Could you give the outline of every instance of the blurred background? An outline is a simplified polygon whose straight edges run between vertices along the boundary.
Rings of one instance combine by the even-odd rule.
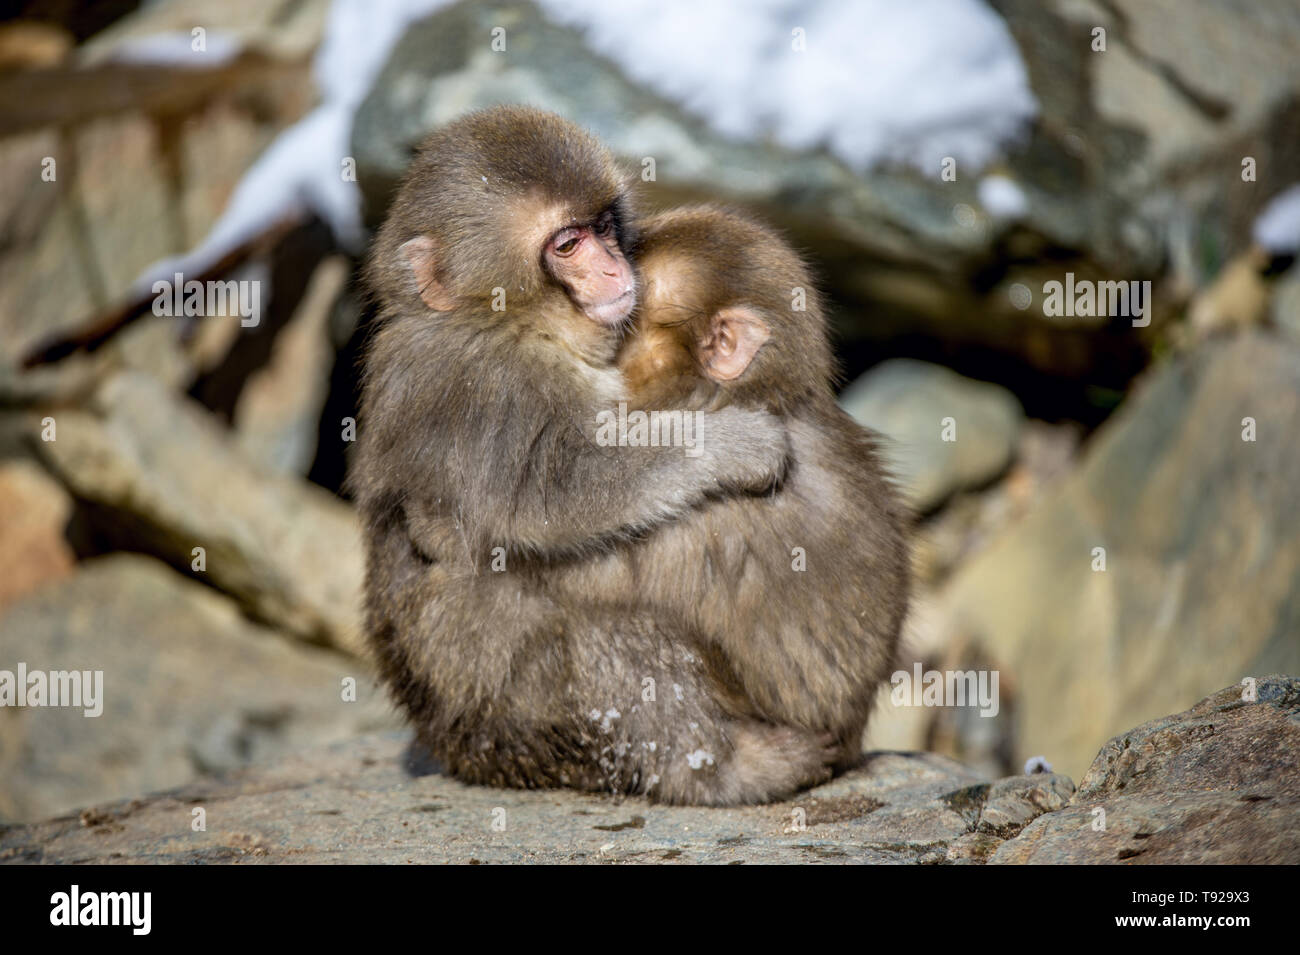
[[[776,223],[809,257],[831,302],[847,409],[890,437],[889,452],[920,518],[907,666],[998,671],[1001,711],[880,707],[868,739],[873,748],[934,749],[998,776],[1037,756],[1078,780],[1108,737],[1251,676],[1300,670],[1300,268],[1300,4],[1293,0],[870,0],[441,2],[437,0],[22,0],[6,3],[0,30],[0,669],[104,670],[104,713],[0,706],[0,820],[27,820],[164,787],[313,744],[400,725],[365,660],[359,633],[360,532],[340,487],[355,426],[357,366],[370,318],[355,282],[359,256],[418,140],[471,107],[521,101],[556,111],[589,127],[639,174],[648,207],[704,198],[740,204]],[[156,315],[154,281],[235,280],[258,290],[258,314]],[[1121,305],[1097,305],[1100,288],[1150,291]]]

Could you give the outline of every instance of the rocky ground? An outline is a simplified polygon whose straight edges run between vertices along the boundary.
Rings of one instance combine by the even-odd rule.
[[[924,753],[870,753],[861,767],[788,803],[733,809],[682,808],[569,792],[521,792],[469,787],[412,764],[405,734],[367,736],[159,794],[84,810],[79,814],[0,831],[0,861],[60,863],[682,863],[742,864],[749,863],[1017,864],[1030,863],[1300,863],[1300,680],[1273,676],[1258,683],[1254,702],[1242,701],[1242,687],[1229,687],[1185,712],[1138,727],[1108,742],[1077,789],[1067,776],[1045,773],[991,781],[943,756]]]

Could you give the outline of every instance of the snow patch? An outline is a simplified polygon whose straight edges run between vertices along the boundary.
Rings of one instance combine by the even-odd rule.
[[[1254,222],[1252,233],[1255,242],[1274,255],[1293,255],[1300,252],[1300,183],[1290,187],[1272,199]]]
[[[212,68],[225,64],[238,56],[242,49],[242,42],[235,36],[217,31],[206,31],[203,50],[193,48],[194,38],[190,33],[176,31],[124,38],[112,51],[108,59],[113,62],[135,65],[166,66],[185,68]]]
[[[702,749],[697,749],[690,753],[686,754],[686,759],[691,770],[698,770],[702,768],[706,765],[710,766],[714,765],[714,758],[712,754]]]
[[[278,222],[310,209],[327,222],[341,246],[358,252],[364,240],[360,193],[356,183],[344,178],[343,162],[350,152],[350,138],[354,116],[405,28],[447,4],[451,0],[333,0],[320,47],[313,62],[313,71],[321,96],[321,104],[300,121],[282,132],[244,174],[221,217],[198,247],[188,253],[153,264],[137,280],[133,290],[140,296],[147,295],[155,280],[179,272],[195,275],[213,266],[221,257]],[[214,36],[208,35],[210,55]]]
[[[1018,184],[1010,178],[1000,175],[990,175],[985,177],[978,183],[977,192],[980,203],[991,216],[998,219],[1018,219],[1028,212],[1028,200]]]
[[[549,17],[581,30],[593,48],[618,63],[631,78],[683,106],[725,135],[741,139],[770,137],[795,150],[823,146],[854,167],[864,168],[883,161],[903,161],[931,170],[947,155],[981,168],[1036,114],[1037,108],[1021,58],[1004,20],[980,0],[854,0],[752,0],[739,10],[733,0],[626,0],[614,6],[605,0],[539,0]]]
[[[618,62],[633,79],[681,104],[725,135],[746,138],[771,137],[795,150],[823,146],[858,169],[891,159],[933,169],[947,155],[978,167],[988,162],[1037,112],[1024,67],[1004,21],[980,0],[863,0],[848,4],[832,0],[754,0],[741,10],[730,0],[627,0],[615,6],[603,0],[540,0],[549,16],[582,30],[593,48]],[[356,251],[364,240],[359,189],[342,175],[355,114],[406,27],[448,4],[451,0],[334,0],[313,66],[322,101],[306,118],[283,132],[245,173],[222,216],[200,245],[187,254],[149,266],[137,281],[134,291],[144,296],[158,278],[203,272],[231,250],[278,222],[310,209],[328,222],[341,246]],[[118,54],[144,62],[209,63],[238,51],[210,32],[204,61],[190,49],[188,34],[165,34],[135,40]],[[802,30],[806,49],[794,50],[795,30]]]

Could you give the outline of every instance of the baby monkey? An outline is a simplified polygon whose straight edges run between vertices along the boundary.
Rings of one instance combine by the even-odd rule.
[[[808,271],[796,253],[770,229],[743,216],[710,205],[671,210],[643,221],[638,251],[644,294],[636,326],[618,354],[631,408],[693,411],[726,408],[764,409],[785,421],[792,445],[791,463],[780,489],[762,495],[734,495],[706,503],[694,520],[669,523],[603,559],[604,593],[618,592],[650,613],[680,618],[719,656],[760,719],[832,739],[830,763],[840,770],[856,763],[875,692],[892,670],[909,593],[909,558],[905,531],[909,518],[881,463],[875,438],[838,406],[831,384],[834,370],[824,314]]]

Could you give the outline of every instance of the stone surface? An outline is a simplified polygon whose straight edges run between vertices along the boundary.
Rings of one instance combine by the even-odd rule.
[[[1076,779],[1095,756],[1097,740],[1198,698],[1229,679],[1272,672],[1300,672],[1300,535],[1296,534],[1300,503],[1300,347],[1286,339],[1257,333],[1214,343],[1156,367],[1137,392],[1093,438],[1074,474],[956,572],[940,596],[949,637],[981,648],[1001,671],[1003,687],[1017,686],[1019,744],[1013,764],[1037,754]],[[1255,419],[1257,441],[1242,441],[1244,417]],[[1105,571],[1094,570],[1097,547],[1105,548]]]
[[[176,33],[188,36],[195,25],[201,25],[225,47],[226,43],[287,59],[305,59],[321,40],[330,5],[329,0],[229,0],[215,5],[206,0],[169,0],[165,3],[149,4],[96,34],[78,50],[78,58],[85,64],[98,64],[117,56],[137,43],[159,34]],[[217,50],[219,42],[214,39],[210,49]]]
[[[989,833],[1006,838],[1017,834],[1034,819],[1046,812],[1054,812],[1063,808],[1068,804],[1074,792],[1074,785],[1068,777],[1053,773],[1006,777],[990,788],[986,801],[980,813],[978,828],[980,832]]]
[[[317,266],[303,298],[286,327],[276,337],[268,365],[253,373],[239,397],[234,416],[235,440],[249,457],[271,472],[306,475],[315,454],[319,419],[327,396],[335,354],[331,338],[330,321],[337,302],[348,281],[351,269],[348,259],[334,255]]]
[[[1030,217],[1059,215],[1057,234],[1079,228],[1094,249],[1117,223],[1129,239],[1108,258],[1120,271],[1139,271],[1162,251],[1183,288],[1196,288],[1248,244],[1251,223],[1270,198],[1286,188],[1300,164],[1299,62],[1294,53],[1300,33],[1300,8],[1287,0],[1122,0],[1101,4],[1062,0],[990,0],[1003,15],[1019,46],[1046,121],[1026,150],[1012,156],[1013,169],[1039,164],[1036,180],[1063,174],[1072,185],[1031,208]],[[1092,29],[1106,29],[1106,51],[1092,50]],[[1242,180],[1242,159],[1255,158],[1256,178]],[[1123,263],[1128,255],[1137,256],[1136,269]]]
[[[0,612],[25,593],[64,576],[71,571],[75,557],[63,532],[72,513],[72,500],[61,485],[30,460],[0,461]]]
[[[44,129],[0,139],[0,365],[13,365],[37,342],[45,336],[74,329],[102,301],[88,260],[77,212],[72,171],[64,161],[61,176],[58,160],[62,153],[58,132]],[[43,181],[41,175],[49,160],[54,160],[54,181]]]
[[[115,309],[132,305],[141,291],[134,285],[146,268],[167,256],[184,252],[202,239],[219,217],[241,175],[278,131],[305,112],[314,94],[306,63],[241,60],[212,71],[156,66],[65,67],[0,74],[0,254],[0,365],[12,365],[51,340],[86,329]]]
[[[884,449],[888,460],[911,505],[921,511],[930,511],[958,490],[984,485],[1004,471],[1014,456],[1024,415],[1014,395],[997,385],[969,380],[941,366],[907,359],[894,359],[880,364],[847,387],[839,402],[858,422],[885,435]],[[945,419],[953,418],[955,440],[944,440]]]
[[[1300,342],[1300,269],[1293,266],[1276,284],[1273,290],[1270,315],[1272,323],[1281,330],[1294,341]]]
[[[527,102],[580,121],[639,171],[646,156],[655,160],[655,179],[637,184],[650,207],[708,198],[745,203],[787,231],[796,245],[814,252],[836,298],[849,306],[839,315],[841,330],[852,338],[881,339],[896,334],[940,334],[951,342],[992,344],[1040,367],[1084,373],[1092,356],[1132,351],[1127,332],[1046,321],[1040,310],[1022,311],[1010,305],[1005,288],[973,281],[1013,224],[997,220],[980,204],[977,170],[964,171],[955,181],[941,181],[940,172],[891,166],[856,172],[822,150],[790,151],[763,140],[742,141],[720,135],[673,104],[636,86],[611,62],[591,52],[578,32],[549,22],[532,3],[495,1],[454,3],[411,28],[396,47],[357,116],[351,143],[370,219],[378,221],[416,144],[432,129],[471,109],[507,102]],[[1078,255],[1155,268],[1160,256],[1152,235],[1139,233],[1147,248],[1138,255],[1120,221],[1121,203],[1104,204],[1060,186],[1073,169],[1058,170],[1060,149],[1036,157],[1014,176],[1027,196],[1034,229],[1047,235],[1030,241],[1029,248],[1079,249],[1092,241],[1091,228],[1100,240]],[[511,41],[506,55],[495,53],[480,40],[496,26],[506,27]]]
[[[1141,727],[1109,743],[1077,795],[1068,777],[1050,773],[988,781],[946,758],[920,753],[871,753],[857,769],[785,803],[728,809],[666,807],[631,798],[553,791],[521,791],[465,786],[412,758],[406,732],[374,735],[290,755],[162,793],[88,809],[78,814],[0,830],[0,863],[184,863],[806,863],[959,864],[1080,861],[1297,862],[1300,844],[1297,810],[1300,680],[1277,676],[1259,681],[1259,703],[1241,704],[1239,688],[1229,688],[1182,714]],[[1108,832],[1095,835],[1088,827],[1096,803],[1107,807]],[[193,808],[205,808],[207,831],[192,830]]]
[[[196,571],[242,603],[254,616],[307,638],[361,654],[360,603],[363,557],[359,525],[351,508],[319,487],[260,470],[234,447],[229,434],[192,401],[172,395],[152,377],[126,371],[107,380],[91,398],[91,409],[56,412],[57,440],[37,444],[48,464],[84,504],[98,531],[114,546],[157,554],[186,572]],[[196,547],[204,547],[206,567],[199,572],[194,566]]]
[[[1300,861],[1300,679],[1276,676],[1257,680],[1255,702],[1243,701],[1244,687],[1229,687],[1180,714],[1155,720],[1108,741],[1065,809],[1036,818],[1018,837],[996,848],[993,863],[1296,864]],[[1104,812],[1105,830],[1094,829],[1098,808]]]
[[[665,206],[703,197],[745,203],[781,227],[818,262],[839,310],[836,323],[847,340],[872,341],[910,335],[938,337],[948,349],[989,348],[1050,376],[1058,388],[1122,387],[1145,362],[1149,343],[1129,322],[1079,318],[1064,322],[1044,315],[1039,290],[1069,272],[1094,281],[1175,277],[1156,299],[1155,329],[1176,314],[1181,302],[1248,244],[1251,221],[1271,198],[1292,183],[1290,171],[1300,167],[1296,48],[1300,40],[1300,15],[1288,0],[1186,0],[1097,6],[1058,0],[995,0],[1020,48],[1043,118],[989,170],[1024,196],[1022,212],[1002,219],[980,200],[984,171],[962,168],[954,181],[944,181],[939,171],[890,166],[852,171],[822,151],[791,152],[764,141],[730,140],[629,81],[614,65],[590,52],[577,32],[549,23],[531,3],[496,1],[453,4],[414,26],[397,45],[356,119],[352,147],[371,219],[378,220],[415,145],[429,130],[471,108],[522,100],[559,112],[587,126],[639,170],[645,156],[656,160],[655,181],[640,184],[650,206]],[[480,40],[496,25],[509,30],[509,51],[498,55]],[[1107,27],[1107,52],[1090,50],[1091,26]],[[1256,180],[1244,183],[1239,174],[1244,155],[1257,159]],[[1200,64],[1230,62],[1211,79]],[[1025,290],[1038,307],[1017,307]]]
[[[90,810],[80,815],[0,832],[0,862],[99,861],[330,863],[476,862],[625,863],[907,863],[944,861],[948,844],[973,830],[985,784],[951,761],[924,754],[878,754],[863,768],[788,803],[725,810],[655,806],[644,801],[562,791],[528,792],[465,786],[438,774],[413,776],[404,767],[407,750],[405,733],[370,737],[309,752],[160,795]],[[191,808],[207,806],[207,832],[191,831]]]
[[[43,818],[92,804],[179,785],[205,773],[226,772],[250,761],[282,756],[305,746],[398,725],[397,717],[369,671],[353,657],[305,646],[245,619],[232,601],[149,557],[119,555],[89,560],[76,574],[29,596],[0,615],[0,669],[14,672],[21,661],[30,671],[102,670],[102,714],[87,718],[82,707],[0,707],[0,819],[10,821]],[[343,679],[356,680],[356,702],[343,701]]]

